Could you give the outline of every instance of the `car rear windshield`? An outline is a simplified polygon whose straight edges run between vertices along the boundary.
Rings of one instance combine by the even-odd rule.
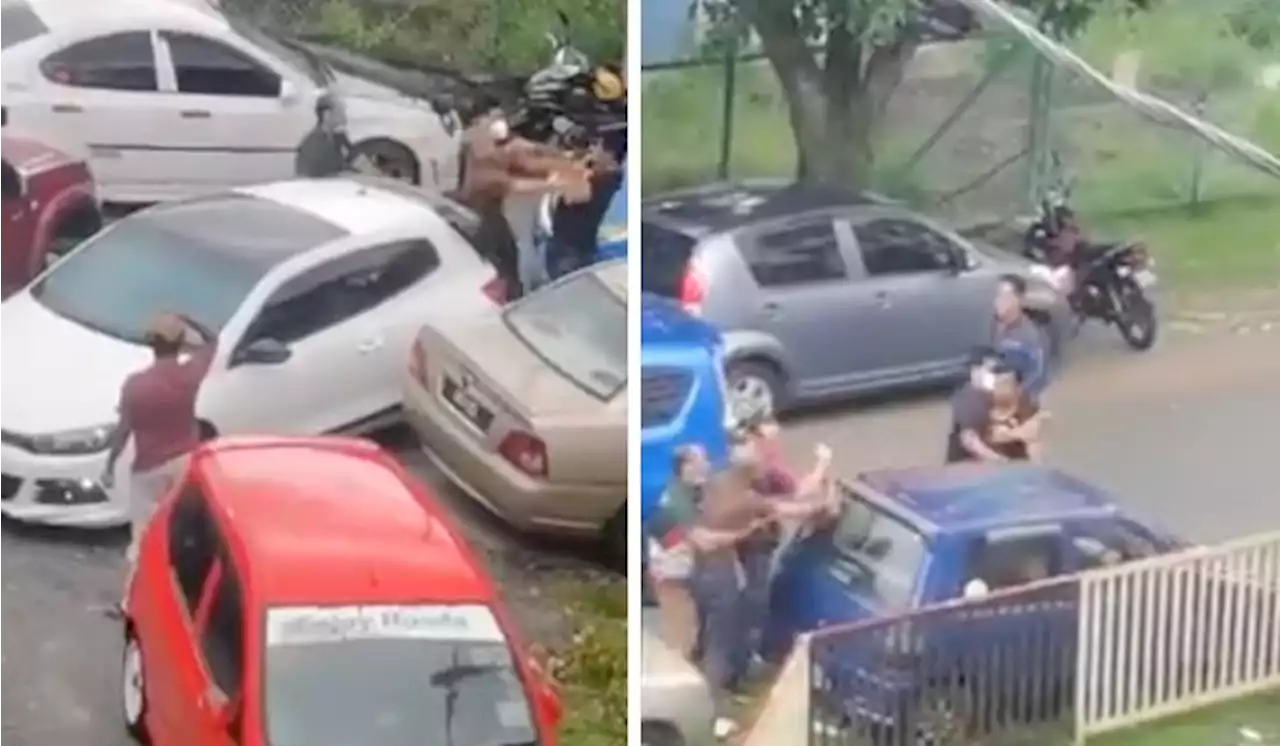
[[[141,344],[147,326],[158,313],[181,313],[215,331],[221,330],[261,278],[277,263],[297,253],[348,234],[339,227],[279,203],[246,196],[222,196],[155,208],[127,217],[92,238],[56,265],[32,287],[31,296],[55,313],[106,335]]]
[[[509,649],[491,613],[482,606],[417,606],[278,608],[268,611],[263,680],[265,742],[275,746],[349,746],[356,744],[387,746],[450,746],[468,744],[538,744],[538,735],[529,700]]]
[[[592,272],[584,272],[534,293],[504,312],[504,318],[511,331],[532,351],[563,376],[600,400],[610,400],[625,387],[627,379],[627,327],[625,302]]]
[[[852,590],[873,600],[884,609],[907,609],[914,599],[919,575],[927,554],[927,541],[919,531],[868,501],[856,492],[847,489],[841,515],[833,533],[833,568]]]
[[[666,297],[678,298],[687,267],[697,242],[693,237],[673,229],[646,221],[641,225],[641,263],[642,290]]]
[[[21,0],[5,0],[0,7],[0,49],[6,49],[35,38],[48,32],[48,28],[34,11],[30,4]]]

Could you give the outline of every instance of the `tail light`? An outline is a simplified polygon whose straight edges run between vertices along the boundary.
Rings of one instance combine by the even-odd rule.
[[[705,279],[696,268],[690,267],[686,271],[681,280],[679,288],[679,300],[686,312],[696,316],[701,314],[702,306],[705,297],[706,289]]]
[[[548,461],[545,442],[533,435],[522,431],[513,431],[504,438],[499,446],[499,453],[509,462],[530,476],[544,478],[548,475]]]
[[[420,339],[415,339],[410,351],[409,370],[412,377],[421,384],[424,388],[428,386],[427,379],[427,358],[424,345]]]
[[[499,305],[505,305],[507,298],[507,290],[505,281],[501,277],[496,277],[491,280],[482,286],[482,292],[495,303]]]

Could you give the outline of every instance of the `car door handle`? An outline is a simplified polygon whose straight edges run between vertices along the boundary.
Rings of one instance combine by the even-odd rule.
[[[207,110],[184,110],[180,112],[180,116],[185,119],[206,119],[211,118],[211,112]]]
[[[81,106],[73,104],[54,104],[51,110],[55,113],[82,113],[83,109]]]
[[[357,352],[361,354],[368,354],[382,347],[384,341],[380,339],[369,339],[358,344],[356,348]]]

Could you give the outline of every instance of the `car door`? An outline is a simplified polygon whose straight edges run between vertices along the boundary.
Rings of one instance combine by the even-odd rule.
[[[786,351],[795,384],[801,394],[818,394],[837,390],[858,373],[868,335],[863,320],[868,310],[854,290],[855,276],[846,259],[837,223],[827,214],[817,214],[772,225],[738,239],[738,247],[759,290],[754,325],[779,340]]]
[[[95,36],[77,36],[38,63],[38,73],[25,86],[6,85],[5,104],[11,124],[55,142],[84,145],[103,198],[110,201],[142,201],[171,197],[164,151],[158,140],[165,126],[157,114],[165,95],[159,92],[153,33],[142,29]]]
[[[232,559],[225,543],[221,543],[209,581],[204,590],[197,621],[198,654],[201,664],[201,694],[197,702],[197,716],[191,725],[190,737],[181,742],[195,746],[239,746],[242,742],[243,685],[246,668],[246,618],[241,573]]]
[[[167,516],[166,536],[167,572],[164,581],[146,588],[148,594],[134,608],[138,634],[143,645],[144,679],[148,710],[148,725],[155,743],[208,744],[199,730],[203,717],[201,703],[208,686],[199,646],[198,620],[202,617],[202,603],[207,591],[216,585],[220,537],[199,481],[191,480],[183,487]]]
[[[432,250],[423,257],[422,243],[395,241],[346,254],[298,274],[276,289],[253,316],[229,357],[228,370],[207,382],[199,403],[201,413],[207,413],[220,432],[269,432],[316,434],[357,426],[399,404],[400,371],[421,317],[403,310],[401,295],[415,283],[405,276],[427,277],[440,262]],[[288,349],[288,359],[279,362],[255,361],[249,347],[262,340],[272,340]]]
[[[293,177],[295,149],[314,123],[314,114],[301,98],[300,90],[307,90],[284,66],[274,65],[231,35],[224,38],[162,29],[158,35],[158,57],[161,67],[161,87],[168,92],[160,114],[166,125],[161,144],[172,152],[176,170],[184,180],[184,189],[196,192]]]
[[[876,368],[898,375],[929,374],[960,367],[969,349],[986,341],[994,287],[982,274],[971,271],[966,247],[960,246],[945,235],[914,219],[895,216],[866,218],[853,224],[860,255],[868,280],[867,287],[880,309],[880,339],[875,352]]]

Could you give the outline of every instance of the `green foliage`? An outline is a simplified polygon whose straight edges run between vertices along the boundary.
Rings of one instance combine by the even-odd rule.
[[[551,674],[561,685],[564,713],[560,736],[561,746],[621,746],[627,739],[627,598],[625,585],[581,587],[564,592],[566,606],[575,629],[571,644],[551,656],[548,667]]]
[[[437,64],[457,65],[465,69],[516,72],[530,71],[548,62],[550,49],[545,33],[560,30],[556,10],[563,10],[570,19],[576,45],[595,59],[621,61],[625,42],[625,0],[489,0],[485,2],[457,2],[453,0],[277,0],[262,7],[245,0],[224,0],[228,5],[256,17],[268,16],[270,21],[294,33],[322,35],[336,44],[358,51]]]

